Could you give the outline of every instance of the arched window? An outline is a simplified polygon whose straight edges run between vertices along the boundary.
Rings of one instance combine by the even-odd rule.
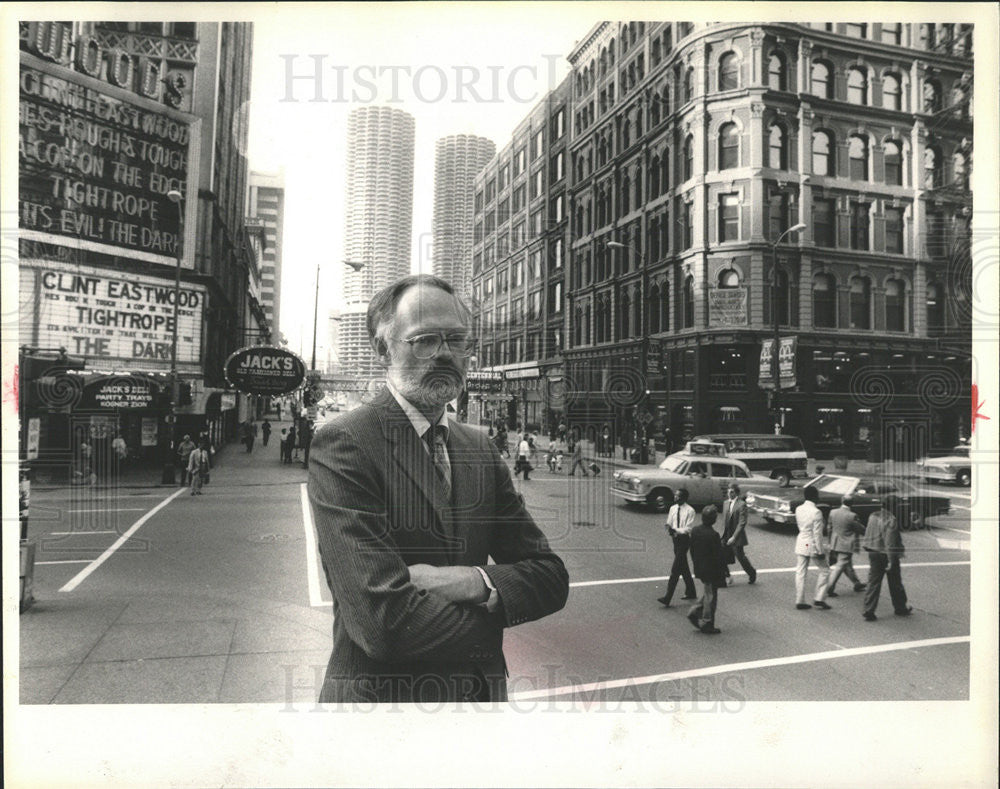
[[[622,131],[622,141],[623,149],[627,148],[631,145],[630,134],[630,123],[627,119],[623,124]]]
[[[590,328],[591,324],[591,308],[589,302],[584,308],[583,316],[582,333],[583,340],[581,341],[585,344],[590,344],[591,340],[591,332]]]
[[[734,168],[739,167],[739,132],[735,123],[730,122],[722,125],[719,132],[719,170]]]
[[[935,336],[941,334],[945,327],[943,288],[938,282],[932,282],[927,284],[926,299],[927,321],[927,331],[930,336]]]
[[[740,284],[740,278],[738,272],[730,268],[719,271],[718,280],[718,287],[724,289],[737,288]]]
[[[683,149],[683,154],[684,164],[683,171],[684,181],[689,180],[693,175],[693,148],[694,144],[693,135],[689,134],[685,139]]]
[[[883,79],[882,90],[882,104],[884,108],[897,111],[902,109],[902,101],[901,82],[899,77],[894,74],[886,74]]]
[[[788,151],[787,140],[784,128],[779,123],[772,123],[769,129],[769,139],[768,150],[769,166],[774,169],[784,170],[788,169]]]
[[[871,290],[870,281],[867,277],[857,276],[850,279],[850,328],[867,330],[871,328]]]
[[[689,66],[685,72],[684,77],[684,103],[688,102],[692,100],[694,93],[694,67]]]
[[[660,293],[658,309],[659,309],[659,325],[662,331],[669,331],[670,327],[669,316],[670,316],[669,295],[669,288],[667,283],[663,283]]]
[[[659,260],[661,251],[660,244],[660,217],[654,216],[649,220],[648,235],[648,245],[650,252],[650,258],[653,262]]]
[[[688,275],[684,281],[682,300],[683,328],[694,328],[694,293],[693,291],[694,279],[692,275]]]
[[[635,173],[634,196],[634,203],[637,208],[641,207],[643,203],[642,184],[642,173],[641,169],[637,168]]]
[[[647,306],[647,312],[649,316],[649,333],[654,334],[661,330],[659,305],[660,299],[660,288],[654,283],[649,292]]]
[[[851,135],[849,142],[850,176],[851,180],[865,181],[868,180],[869,151],[867,138],[859,135]]]
[[[830,132],[820,130],[813,132],[812,143],[812,173],[818,175],[835,175],[835,152],[833,136]]]
[[[660,194],[660,160],[658,156],[654,156],[650,162],[650,196],[654,198]]]
[[[931,189],[936,188],[942,185],[941,162],[942,161],[940,151],[936,146],[929,146],[925,149],[924,158],[924,188]]]
[[[848,102],[860,105],[866,105],[868,102],[868,83],[866,71],[860,67],[853,67],[848,70],[847,91],[847,98]]]
[[[778,91],[785,91],[787,88],[787,81],[785,61],[783,57],[780,53],[775,52],[770,55],[768,62],[768,85],[770,89]]]
[[[833,99],[833,81],[831,78],[831,70],[829,65],[822,61],[816,61],[812,64],[811,73],[811,93],[822,98]]]
[[[814,275],[812,291],[813,305],[813,326],[819,328],[836,328],[837,324],[836,293],[836,282],[832,274],[819,273]]]
[[[902,146],[898,141],[890,140],[885,143],[884,152],[885,182],[890,185],[903,185],[903,173]]]
[[[886,281],[885,294],[885,307],[886,329],[890,331],[902,332],[906,330],[905,282],[897,279],[890,279]]]
[[[923,88],[923,109],[924,113],[934,113],[939,112],[942,108],[942,93],[940,84],[935,80],[925,80]]]
[[[630,300],[628,295],[624,290],[621,294],[621,301],[619,309],[619,335],[618,339],[627,339],[630,335]]]
[[[580,346],[583,341],[583,311],[578,307],[575,312],[575,321],[573,333],[574,345]]]
[[[643,320],[643,313],[640,307],[642,306],[638,290],[633,290],[633,302],[635,305],[633,312],[633,323],[631,336],[636,337],[643,337],[643,332],[642,322]]]
[[[739,61],[737,55],[733,52],[728,52],[721,56],[719,63],[718,90],[723,91],[735,89],[739,87]]]
[[[627,174],[623,176],[620,186],[620,191],[621,213],[626,215],[630,210],[630,180]]]
[[[660,188],[656,193],[656,195],[662,194],[670,188],[670,151],[667,147],[663,153],[663,157],[660,164],[661,169],[660,178]]]

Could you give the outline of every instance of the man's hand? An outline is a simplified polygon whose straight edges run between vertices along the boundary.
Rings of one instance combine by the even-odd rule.
[[[461,602],[477,604],[488,601],[490,592],[478,570],[468,566],[455,566],[437,567],[426,564],[416,564],[409,567],[410,581],[418,588],[438,595],[452,602]]]
[[[729,538],[726,543],[727,546],[732,546],[734,545],[736,540],[735,536],[730,538]]]

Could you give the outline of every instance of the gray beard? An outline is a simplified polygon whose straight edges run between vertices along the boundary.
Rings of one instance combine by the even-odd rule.
[[[424,410],[434,410],[443,409],[447,403],[456,398],[462,392],[462,383],[459,379],[449,374],[437,373],[433,372],[422,376],[404,371],[392,371],[388,376],[399,393],[409,402],[419,409]]]

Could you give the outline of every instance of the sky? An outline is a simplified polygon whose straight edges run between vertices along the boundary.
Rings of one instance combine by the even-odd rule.
[[[513,129],[570,70],[565,57],[601,16],[602,3],[585,6],[462,4],[344,5],[309,8],[308,15],[280,10],[255,14],[253,68],[248,155],[251,169],[285,174],[285,201],[281,326],[292,350],[311,356],[313,305],[317,263],[321,266],[317,362],[325,358],[324,315],[340,304],[344,230],[346,123],[350,111],[364,105],[397,106],[415,117],[414,206],[412,268],[429,270],[435,140],[451,134],[476,134],[493,140],[499,149],[509,141]],[[322,78],[315,79],[317,64]]]

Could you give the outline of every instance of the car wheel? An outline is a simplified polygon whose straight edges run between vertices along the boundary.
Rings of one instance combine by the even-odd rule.
[[[957,484],[963,487],[969,487],[971,484],[971,470],[967,469],[961,469],[956,476],[956,480]]]
[[[663,513],[668,511],[673,502],[673,493],[668,489],[661,488],[653,490],[648,496],[647,499],[650,508],[657,512]]]
[[[780,487],[788,487],[791,480],[791,476],[789,472],[784,470],[776,473],[775,477]]]
[[[911,511],[908,518],[908,528],[912,530],[921,530],[925,528],[926,524],[924,516],[921,512]]]

